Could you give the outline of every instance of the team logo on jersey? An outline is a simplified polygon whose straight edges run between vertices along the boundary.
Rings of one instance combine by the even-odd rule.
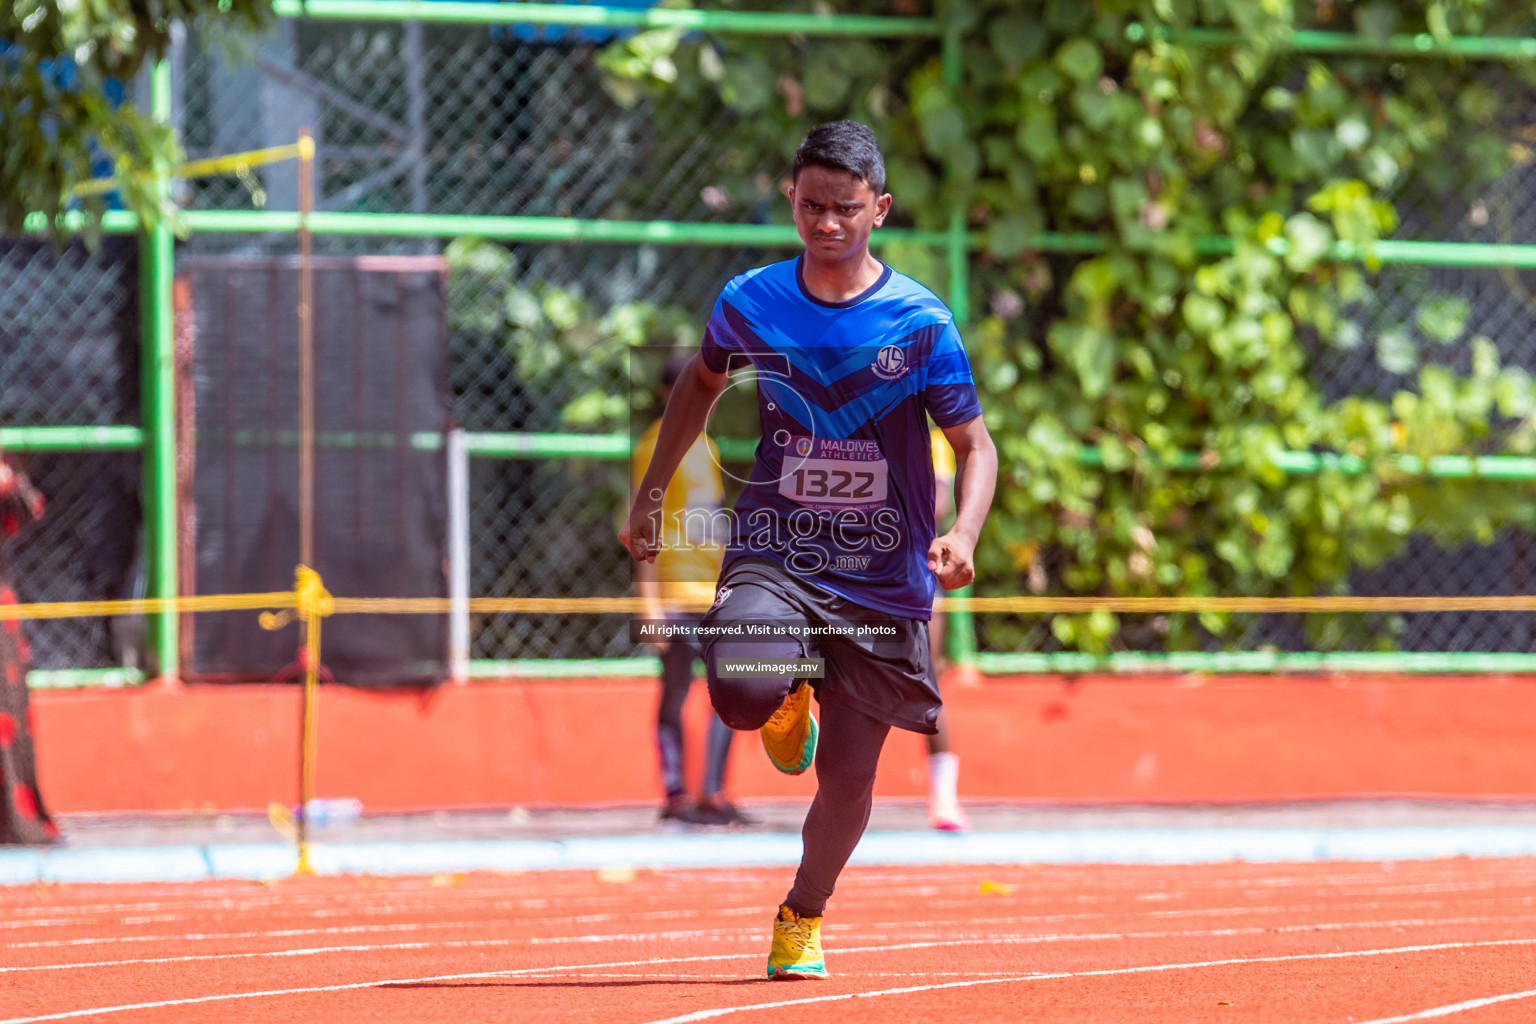
[[[812,439],[804,437],[796,439],[795,449],[796,454],[802,457],[806,457],[810,455],[813,445]]]
[[[898,345],[891,344],[880,348],[871,366],[878,377],[888,380],[893,380],[901,377],[907,370],[905,351]]]
[[[733,588],[729,587],[720,587],[710,608],[719,608],[732,593]]]

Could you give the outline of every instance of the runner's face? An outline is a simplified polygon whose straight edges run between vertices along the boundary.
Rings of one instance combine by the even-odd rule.
[[[828,262],[838,262],[862,253],[873,229],[881,225],[889,209],[891,198],[888,194],[878,196],[869,185],[849,172],[808,165],[802,169],[790,193],[797,230],[811,258]]]

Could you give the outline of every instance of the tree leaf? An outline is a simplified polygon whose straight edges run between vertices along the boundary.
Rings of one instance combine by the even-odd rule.
[[[1404,375],[1412,373],[1418,364],[1418,352],[1408,332],[1399,326],[1383,331],[1377,338],[1377,363],[1389,373]]]
[[[988,248],[995,255],[1005,258],[1015,256],[1026,249],[1035,235],[1041,228],[1038,216],[1028,216],[1020,214],[1008,214],[994,219],[988,229]]]
[[[1310,213],[1298,213],[1287,219],[1285,225],[1285,235],[1287,246],[1285,261],[1288,268],[1294,272],[1308,270],[1327,254],[1334,240],[1332,233],[1324,223]]]
[[[1005,64],[1017,67],[1039,56],[1044,50],[1047,37],[1038,19],[1019,14],[990,18],[987,29],[988,40],[993,51]]]
[[[1055,66],[1069,77],[1078,82],[1086,82],[1097,78],[1103,69],[1103,60],[1098,46],[1088,39],[1082,38],[1073,38],[1064,43],[1057,51],[1055,57]]]
[[[1463,296],[1437,295],[1422,302],[1416,313],[1416,323],[1420,331],[1431,340],[1441,344],[1450,344],[1460,339],[1465,332],[1471,309],[1469,301]]]

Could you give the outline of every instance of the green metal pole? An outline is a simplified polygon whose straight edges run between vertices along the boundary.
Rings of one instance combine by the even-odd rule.
[[[57,689],[102,687],[113,688],[139,685],[145,681],[143,673],[136,669],[124,668],[103,668],[99,669],[62,669],[50,670],[32,669],[27,676],[28,689]]]
[[[732,246],[797,247],[801,243],[793,225],[764,225],[659,221],[635,221],[526,216],[493,216],[426,214],[366,214],[317,211],[310,216],[310,230],[316,234],[382,234],[397,237],[446,237],[469,236],[530,242]],[[185,211],[183,221],[194,231],[248,233],[275,231],[297,232],[298,214],[276,211],[207,211]],[[945,244],[945,232],[895,229],[879,232],[871,241],[875,246],[900,241],[921,244]]]
[[[490,432],[469,432],[465,439],[470,456],[488,458],[584,458],[615,460],[629,458],[631,441],[626,433],[599,434]],[[1495,481],[1536,481],[1536,457],[1488,455],[1481,456],[1439,455],[1426,460],[1407,455],[1391,455],[1391,464],[1404,475],[1446,479],[1473,479]],[[1272,454],[1270,464],[1290,475],[1313,475],[1324,471],[1357,475],[1371,471],[1372,466],[1364,459],[1347,454],[1282,451]],[[752,459],[758,440],[750,438],[715,438],[723,457],[737,462]],[[1178,452],[1163,458],[1169,467],[1184,472],[1210,472],[1196,452]],[[1104,462],[1100,448],[1081,445],[1076,456],[1081,464],[1102,469]],[[417,449],[432,450],[441,445],[441,435],[427,432],[412,435],[409,442]],[[337,446],[360,446],[349,435],[336,435]],[[27,428],[14,431],[18,435],[57,428]],[[0,429],[0,447],[9,447],[6,430]],[[114,430],[123,428],[68,428],[73,429]],[[296,435],[288,438],[289,443],[296,443]]]
[[[958,199],[952,199],[945,241],[946,259],[949,270],[949,304],[956,323],[963,333],[969,319],[969,259],[970,241],[967,234],[965,210]],[[967,669],[975,668],[977,653],[977,645],[974,615],[970,610],[952,610],[947,613],[948,620],[946,634],[949,658],[955,666]],[[941,53],[944,82],[947,88],[956,92],[962,87],[964,75],[963,39],[959,31],[946,27],[941,38]],[[974,586],[968,585],[953,592],[956,597],[972,596]]]
[[[1119,652],[1103,655],[1075,652],[1042,653],[1024,652],[982,652],[978,665],[986,674],[1068,674],[1173,672],[1226,673],[1327,672],[1453,673],[1528,673],[1536,670],[1536,654],[1521,652],[1302,652],[1236,651],[1228,652]]]
[[[169,226],[162,219],[141,234],[140,255],[142,354],[141,416],[143,423],[145,538],[148,597],[171,598],[177,595],[176,474],[172,284],[174,273],[174,240]],[[175,679],[179,672],[178,615],[168,611],[155,616],[151,633],[153,660],[160,678]],[[171,79],[169,62],[161,61],[150,70],[150,114],[158,120],[168,121],[171,115]],[[161,166],[157,188],[169,192],[169,169]]]
[[[1452,57],[1475,60],[1536,61],[1536,39],[1520,37],[1452,37],[1438,39],[1430,33],[1402,34],[1376,38],[1360,34],[1311,30],[1296,30],[1277,40],[1265,40],[1296,52],[1381,57]],[[1230,29],[1202,28],[1170,29],[1159,26],[1150,30],[1153,38],[1186,45],[1211,46],[1251,44],[1252,40],[1244,33]],[[1134,23],[1126,27],[1126,37],[1132,42],[1142,42],[1149,34],[1145,25]]]
[[[929,37],[939,34],[934,19],[805,12],[716,11],[652,7],[639,9],[580,4],[475,2],[466,0],[275,0],[273,10],[282,17],[377,21],[409,21],[464,24],[502,24],[659,29],[781,36],[806,35],[881,37]]]
[[[794,247],[800,244],[792,226],[507,216],[318,212],[311,216],[311,230],[314,234],[449,238],[468,235],[515,241],[669,245]],[[1536,269],[1536,244],[1457,243],[1385,239],[1365,249],[1341,241],[1328,252],[1329,260],[1357,262],[1372,259],[1379,263],[1480,268]],[[298,213],[260,210],[239,211],[183,210],[180,220],[194,233],[294,233],[298,229]],[[876,247],[897,242],[950,249],[960,245],[972,252],[986,249],[984,234],[957,227],[952,216],[947,230],[883,229],[870,239]],[[1107,251],[1113,239],[1096,234],[1043,232],[1032,237],[1026,246],[1033,251],[1088,254]],[[130,211],[107,211],[100,228],[111,235],[139,231],[139,221]],[[1196,250],[1207,257],[1232,254],[1235,243],[1230,237],[1208,236],[1196,240]],[[33,213],[24,223],[24,231],[40,234],[48,229],[45,217]],[[1274,239],[1266,247],[1278,256],[1287,252],[1284,239]],[[77,214],[66,214],[65,225],[77,231],[84,223]]]
[[[143,438],[141,428],[129,426],[81,427],[57,426],[0,428],[0,450],[40,452],[91,451],[134,451],[142,448]]]

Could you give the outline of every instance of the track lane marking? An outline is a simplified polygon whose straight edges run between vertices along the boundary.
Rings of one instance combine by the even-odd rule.
[[[291,938],[310,936],[418,931],[433,928],[453,929],[486,926],[511,925],[506,919],[489,918],[472,920],[381,923],[306,929],[295,928],[237,932],[99,936],[6,943],[0,943],[0,949],[40,949],[128,943],[212,941],[222,939]],[[1291,907],[1281,906],[1250,908],[1193,908],[1182,910],[1164,910],[1112,915],[1116,917],[1166,918],[1337,911],[1344,912],[1360,909],[1396,909],[1373,904],[1363,906],[1314,904]],[[1090,921],[1103,918],[1106,913],[1078,913],[1074,914],[1031,914],[988,917],[985,924],[1045,925],[1071,921]],[[847,929],[911,928],[913,921],[854,924],[836,923],[826,926],[830,933]],[[1515,917],[1417,919],[1430,923],[1465,924],[1506,921],[1517,922],[1533,919],[1524,915]],[[539,942],[610,941],[633,936],[634,932],[610,935],[570,937],[560,936],[541,937]],[[590,922],[597,914],[554,918],[531,918],[520,923],[526,926]],[[927,927],[959,928],[978,923],[974,915],[956,920],[937,920],[916,922]],[[676,916],[676,911],[647,911],[602,916],[626,920]],[[745,916],[762,912],[761,906],[725,908],[704,912],[721,916]],[[652,933],[671,938],[715,935],[726,929],[711,929]],[[1379,921],[1380,926],[1398,926],[1402,921]],[[1501,905],[1529,901],[1495,900]],[[1282,930],[1296,926],[1274,926]]]
[[[1444,1005],[1404,1015],[1376,1019],[1363,1024],[1402,1024],[1408,1022],[1446,1016],[1504,1002],[1536,997],[1536,989],[1475,999],[1453,1004]]]
[[[1029,981],[1115,976],[1225,966],[1376,956],[1460,948],[1536,944],[1536,938],[1479,942],[1437,944],[1364,950],[1216,960],[1073,972],[1038,973],[1008,978],[989,978],[922,986],[911,986],[708,1009],[647,1022],[647,1024],[686,1024],[752,1011],[830,1002]],[[0,1024],[21,1024],[21,1022],[0,1022]],[[1387,1024],[1380,1020],[1372,1024]]]
[[[385,905],[384,912],[394,909],[435,909],[445,902],[462,902],[476,905],[538,909],[555,905],[568,907],[582,905],[600,907],[623,902],[618,895],[593,896],[589,885],[574,887],[574,895],[533,896],[510,896],[508,887],[474,887],[466,885],[446,889],[422,886],[381,893],[377,891],[346,891],[322,894],[274,893],[265,897],[247,892],[222,897],[199,892],[182,901],[159,899],[146,902],[10,906],[0,899],[0,913],[10,922],[33,916],[75,915],[82,917],[171,910],[194,911],[211,909],[235,912],[280,910],[293,906],[295,914],[317,912],[297,908],[321,905],[320,913],[373,913],[383,894],[397,902]],[[932,895],[942,890],[930,885],[872,891],[866,894],[850,892],[850,896],[866,895],[871,902],[901,895]],[[662,896],[673,890],[691,888],[693,880],[666,878],[656,896]],[[772,879],[757,879],[767,885]]]
[[[1429,944],[1360,950],[1216,960],[1072,972],[1039,973],[926,986],[914,986],[704,1010],[656,1021],[648,1024],[680,1024],[749,1011],[795,1005],[1023,981],[1112,976],[1224,966],[1366,957],[1457,949],[1536,945],[1536,938]],[[89,1008],[0,1020],[0,1024],[27,1024],[139,1010],[279,996],[317,994],[445,981],[517,977],[561,972],[668,963],[691,963],[738,959],[761,960],[760,954],[721,954],[442,975],[248,992],[228,993]],[[841,953],[885,952],[958,945],[988,945],[986,940],[909,943],[846,949]]]
[[[46,907],[10,907],[9,920],[0,921],[0,929],[91,924],[85,921],[71,921],[58,915],[103,916],[140,911],[180,909],[190,918],[196,910],[223,910],[234,914],[275,912],[317,917],[357,914],[365,916],[441,911],[442,904],[464,902],[489,909],[541,909],[557,902],[567,906],[584,903],[597,907],[619,903],[616,897],[552,900],[527,897],[485,901],[483,896],[506,893],[502,888],[456,888],[446,891],[413,888],[394,895],[407,897],[399,903],[378,906],[375,892],[346,892],[327,895],[284,894],[263,900],[216,898],[201,894],[185,902],[158,900],[149,902]],[[1262,905],[1208,908],[1185,908],[1137,911],[1148,916],[1165,916],[1284,912],[1323,909],[1316,906],[1284,906]],[[1039,886],[1008,903],[1016,906],[1052,902],[1051,893]],[[1358,898],[1389,894],[1410,895],[1412,886],[1387,890],[1367,889],[1341,894]],[[1484,880],[1470,887],[1419,889],[1424,895],[1496,887]],[[878,893],[844,892],[844,907],[853,907]],[[591,914],[574,917],[540,919],[547,921],[599,920],[608,915]],[[719,908],[720,914],[753,913],[757,907]],[[1096,894],[1093,899],[1110,902],[1123,898],[1123,892]],[[1090,912],[1077,915],[1038,915],[1041,920],[1098,916]],[[1232,885],[1211,886],[1215,889],[1258,885],[1252,880],[1234,880]],[[1193,891],[1181,895],[1192,900],[1203,896],[1203,892]],[[144,920],[174,920],[169,914]],[[1531,902],[1536,896],[1514,897],[1522,902]],[[945,900],[939,905],[958,905],[961,901]],[[52,919],[31,918],[31,914],[50,915]],[[887,902],[890,892],[879,894],[882,903]],[[363,906],[354,905],[353,900],[373,902]],[[1404,900],[1393,903],[1437,902]],[[660,915],[671,911],[641,912]],[[1499,903],[1509,902],[1511,898],[1498,898]]]
[[[1041,944],[1078,941],[1088,942],[1151,939],[1223,937],[1382,928],[1410,928],[1527,923],[1536,919],[1536,914],[1511,917],[1425,918],[1376,921],[1324,922],[1292,925],[1165,931],[1088,932],[1023,935],[980,933],[955,935],[954,926],[979,923],[975,921],[902,923],[900,932],[854,932],[840,937],[846,940],[864,942],[912,936],[917,928],[931,928],[961,944],[990,941],[1002,944]],[[334,946],[276,950],[26,965],[0,966],[0,974],[216,960],[309,955],[333,952],[364,952],[442,948],[534,946],[621,940],[643,941],[684,938],[757,941],[763,937],[763,930],[714,929],[651,933],[625,933],[613,936],[537,937],[530,939],[477,939]],[[864,926],[848,925],[847,929],[894,927],[888,923]],[[855,952],[861,948],[844,949],[833,947],[832,952]]]

